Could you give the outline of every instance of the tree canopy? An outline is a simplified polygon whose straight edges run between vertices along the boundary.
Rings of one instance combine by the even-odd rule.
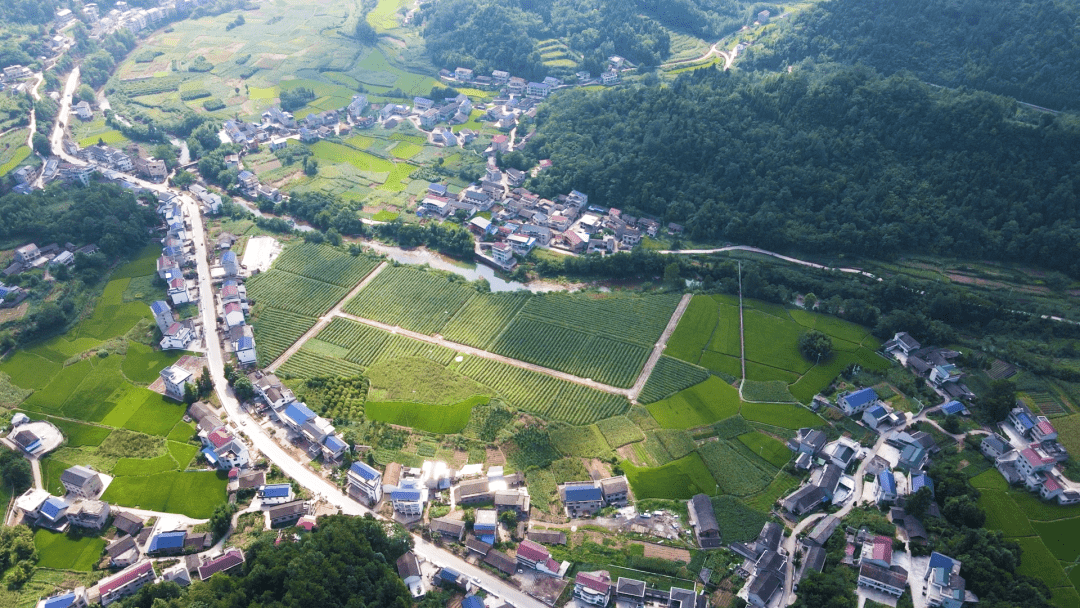
[[[536,132],[526,152],[535,158],[550,158],[554,164],[527,185],[546,198],[578,188],[601,206],[614,206],[632,214],[652,214],[686,225],[689,236],[698,241],[734,240],[774,249],[861,254],[878,258],[911,251],[968,258],[977,257],[1032,263],[1080,276],[1080,158],[1080,126],[1067,117],[1027,114],[1014,101],[988,94],[931,88],[910,75],[880,76],[869,68],[803,65],[792,74],[766,75],[697,70],[667,86],[642,86],[558,94],[539,109]]]

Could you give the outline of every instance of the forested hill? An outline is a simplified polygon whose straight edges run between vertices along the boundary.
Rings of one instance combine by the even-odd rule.
[[[1,0],[0,5],[0,24],[46,24],[54,19],[55,10],[61,7],[61,3],[57,0]]]
[[[682,76],[670,86],[620,88],[594,92],[579,91],[555,96],[539,110],[536,133],[527,152],[534,158],[550,158],[554,165],[528,184],[546,197],[574,188],[589,193],[591,202],[620,208],[633,215],[645,212],[686,224],[691,239],[708,243],[726,239],[776,249],[867,254],[876,257],[911,251],[1031,262],[1080,276],[1080,128],[1073,119],[1045,114],[1018,114],[1016,102],[987,94],[931,88],[908,74],[884,78],[867,68],[802,65],[791,74],[761,75],[701,70]]]
[[[435,64],[443,68],[468,67],[485,74],[497,69],[533,79],[572,74],[579,69],[590,71],[595,76],[603,70],[607,57],[620,54],[636,64],[651,66],[666,60],[671,53],[670,27],[711,41],[750,22],[761,9],[779,10],[774,4],[751,0],[441,0],[427,5],[420,17],[427,48]],[[541,49],[540,42],[556,39],[570,48],[568,54],[552,47]]]
[[[1053,0],[831,0],[774,29],[771,34],[754,45],[740,67],[776,70],[808,57],[819,61],[862,62],[886,74],[908,69],[930,83],[953,87],[966,86],[1009,96],[1054,109],[1080,110],[1080,3]]]

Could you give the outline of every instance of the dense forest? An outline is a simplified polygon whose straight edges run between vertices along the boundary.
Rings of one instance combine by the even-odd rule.
[[[0,241],[14,240],[35,242],[42,246],[49,243],[59,243],[62,247],[67,241],[79,245],[94,243],[108,256],[113,259],[142,249],[151,240],[147,229],[157,225],[159,221],[152,208],[139,204],[131,193],[115,185],[92,183],[88,188],[81,188],[59,185],[36,191],[29,195],[9,194],[0,198]]]
[[[246,608],[250,606],[273,608],[356,608],[367,606],[386,608],[410,608],[413,604],[409,591],[398,576],[395,567],[395,560],[411,547],[411,539],[403,532],[392,537],[387,537],[383,524],[370,517],[331,516],[319,519],[319,528],[294,540],[290,533],[279,545],[275,543],[275,534],[266,534],[247,551],[242,573],[236,576],[216,575],[207,582],[195,582],[185,590],[171,582],[148,586],[121,602],[122,608]]]
[[[1080,156],[1080,127],[1068,117],[1045,114],[1023,115],[1012,100],[987,94],[928,87],[909,75],[881,76],[864,67],[802,65],[790,75],[760,75],[700,70],[681,77],[669,86],[644,86],[558,95],[539,110],[536,133],[526,153],[534,158],[550,158],[554,165],[527,184],[545,197],[577,189],[590,194],[590,202],[619,208],[633,215],[645,213],[686,224],[689,237],[701,243],[727,239],[773,249],[860,254],[878,258],[914,251],[970,258],[979,257],[1034,263],[1080,277]]]
[[[46,24],[54,19],[56,10],[63,7],[63,3],[58,0],[4,0],[0,5],[0,23],[7,24]]]
[[[572,74],[578,68],[597,74],[602,71],[609,56],[620,54],[634,63],[649,66],[664,62],[671,54],[670,29],[709,39],[717,38],[750,22],[761,8],[779,11],[776,5],[734,0],[443,0],[429,5],[420,18],[427,47],[434,62],[442,68],[469,67],[487,73],[499,69],[531,79]],[[570,63],[577,63],[577,67],[544,62],[539,47],[539,42],[557,38],[571,49]]]
[[[927,82],[950,87],[965,86],[1011,96],[1023,101],[1057,109],[1080,110],[1080,37],[1076,36],[1080,5],[1058,0],[1022,0],[1008,3],[995,0],[898,0],[830,0],[780,26],[754,46],[741,66],[775,70],[809,57],[819,60],[867,64],[886,74],[909,69]]]

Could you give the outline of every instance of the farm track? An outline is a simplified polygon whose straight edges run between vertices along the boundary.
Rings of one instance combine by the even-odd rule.
[[[377,321],[338,311],[334,316],[340,317],[371,326],[393,334],[399,334],[415,340],[448,348],[463,354],[501,362],[516,367],[539,373],[608,393],[622,396],[629,399],[632,389],[623,389],[552,369],[514,359],[462,344],[447,340],[440,335],[430,336]]]
[[[273,373],[287,360],[292,356],[309,340],[315,336],[327,326],[336,316],[340,316],[342,308],[389,265],[385,260],[377,266],[347,294],[332,307],[327,313],[320,317],[315,325],[303,335],[280,356],[266,368]]]
[[[664,351],[667,343],[689,305],[693,294],[684,294],[669,321],[667,326],[661,335],[634,385],[630,390],[629,397],[635,404],[638,398]]]

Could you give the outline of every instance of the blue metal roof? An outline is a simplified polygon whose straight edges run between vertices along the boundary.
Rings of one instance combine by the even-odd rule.
[[[568,487],[565,491],[565,502],[596,501],[602,500],[602,494],[599,488],[592,486],[579,486],[575,487]]]
[[[315,413],[303,404],[298,402],[294,402],[286,408],[285,415],[298,424],[303,424],[316,417]]]
[[[165,302],[160,300],[152,303],[151,305],[152,313],[158,315],[169,311],[170,309],[169,305]]]
[[[237,256],[235,252],[231,251],[226,251],[222,256],[222,263],[237,263]]]
[[[929,563],[929,569],[944,568],[951,571],[953,564],[953,559],[938,552],[932,552]]]
[[[237,280],[229,279],[224,281],[223,282],[223,287],[236,286],[238,286]]]
[[[349,470],[362,478],[368,481],[374,480],[380,476],[380,474],[377,470],[362,462],[354,462]]]
[[[62,510],[67,507],[67,504],[58,498],[54,497],[50,497],[44,502],[40,508],[41,513],[52,519],[56,519]]]
[[[878,480],[880,487],[885,491],[892,494],[896,494],[896,483],[893,474],[890,470],[886,470],[879,473]]]
[[[856,391],[845,396],[845,399],[849,406],[853,408],[858,408],[871,402],[875,401],[878,397],[873,388],[865,388],[858,391]]]
[[[44,601],[43,608],[66,608],[74,603],[76,597],[74,592],[68,592],[68,593],[52,597]]]
[[[333,451],[338,451],[343,449],[348,446],[340,439],[334,435],[329,435],[324,439],[323,444],[324,446]]]
[[[880,418],[886,416],[886,411],[882,406],[878,405],[868,410],[871,416],[875,418]]]
[[[397,501],[419,501],[422,493],[418,490],[397,490],[391,493],[392,500]]]
[[[469,596],[464,598],[461,604],[462,608],[484,608],[484,604],[482,599],[474,595]]]
[[[207,459],[211,464],[216,466],[218,462],[218,457],[214,451],[208,447],[202,450],[202,453]]]
[[[954,400],[946,404],[942,407],[942,411],[947,414],[951,415],[960,413],[965,409],[962,403]]]
[[[483,531],[487,530],[494,531],[496,528],[497,524],[493,523],[485,523],[475,522],[474,525],[474,530]]]
[[[933,494],[934,488],[933,480],[927,474],[922,473],[912,477],[911,493],[914,493],[923,487],[928,487]]]
[[[253,340],[254,339],[248,336],[242,336],[237,342],[236,350],[239,351],[246,350],[250,350],[254,349],[255,345]]]
[[[1034,428],[1035,424],[1027,414],[1022,412],[1017,415],[1017,419],[1020,423],[1025,429],[1029,429]]]
[[[291,484],[275,484],[273,485],[265,485],[262,491],[263,497],[268,498],[281,498],[288,497],[292,490]]]
[[[154,552],[169,549],[178,549],[183,547],[187,532],[181,531],[161,533],[152,538],[149,548],[149,552]]]
[[[438,574],[441,579],[453,582],[457,582],[461,575],[456,571],[450,568],[443,567]]]
[[[478,539],[493,546],[495,543],[495,536],[491,534],[478,535]]]

